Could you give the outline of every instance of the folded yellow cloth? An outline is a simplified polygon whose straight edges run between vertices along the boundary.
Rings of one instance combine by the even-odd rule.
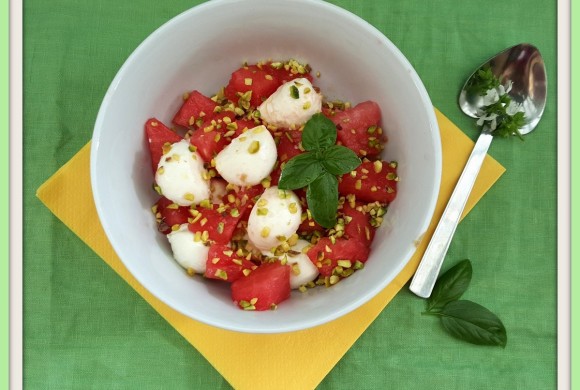
[[[184,337],[197,349],[234,388],[255,390],[276,388],[297,389],[314,389],[410,278],[416,269],[433,231],[473,146],[473,142],[436,109],[441,134],[443,153],[443,172],[440,193],[434,216],[429,229],[413,258],[397,277],[377,296],[355,311],[330,323],[306,330],[276,335],[253,335],[221,330],[193,320],[175,311],[157,299],[135,280],[117,256],[108,241],[99,221],[93,201],[89,174],[90,144],[86,145],[68,162],[37,190],[37,195],[45,205],[89,246],[148,302]],[[506,170],[490,156],[486,156],[483,166],[465,210],[464,216]],[[261,373],[258,377],[244,369],[240,361],[260,361]],[[328,344],[326,335],[339,332],[344,336]],[[293,370],[288,370],[283,364],[289,361],[293,361]],[[341,332],[342,329],[350,329],[348,333]],[[308,364],[316,360],[316,365]]]

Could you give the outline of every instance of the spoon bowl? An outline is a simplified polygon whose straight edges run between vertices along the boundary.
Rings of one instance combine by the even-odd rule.
[[[475,118],[480,118],[486,115],[485,108],[488,103],[481,94],[481,90],[470,87],[479,71],[489,69],[499,81],[505,92],[524,114],[524,124],[518,129],[520,135],[530,133],[537,125],[543,113],[546,101],[546,74],[544,62],[538,49],[532,45],[523,43],[506,49],[483,64],[468,78],[459,95],[459,106],[464,113]],[[445,209],[410,285],[410,290],[418,296],[425,298],[430,296],[455,231],[484,159],[493,139],[493,130],[485,124]]]
[[[508,81],[512,82],[512,88],[507,92],[511,99],[522,107],[525,114],[525,124],[520,129],[520,134],[527,134],[535,128],[543,113],[546,102],[546,90],[547,86],[545,65],[539,50],[531,44],[523,43],[511,47],[501,52],[481,65],[468,79],[461,90],[459,97],[459,105],[462,111],[467,115],[474,118],[480,118],[484,113],[484,99],[478,92],[468,86],[479,70],[488,68],[503,86],[507,86]]]

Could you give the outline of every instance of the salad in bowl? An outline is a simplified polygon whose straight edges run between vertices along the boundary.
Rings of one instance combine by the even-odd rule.
[[[183,12],[153,31],[135,50],[118,71],[104,97],[95,124],[91,146],[90,175],[96,210],[109,242],[130,275],[154,297],[188,318],[227,330],[254,333],[275,333],[302,330],[332,321],[360,307],[381,292],[405,268],[430,223],[438,194],[441,170],[441,148],[439,131],[432,103],[417,73],[401,51],[381,32],[359,17],[330,3],[314,0],[212,0]]]
[[[368,259],[375,234],[397,192],[397,161],[383,161],[381,153],[387,140],[381,127],[381,112],[378,103],[369,100],[352,105],[349,101],[327,101],[316,84],[309,65],[291,59],[284,61],[266,61],[242,66],[234,71],[225,87],[210,97],[196,90],[183,93],[183,102],[171,120],[172,129],[157,118],[149,118],[144,125],[154,176],[154,188],[160,196],[152,208],[159,232],[167,236],[174,259],[190,274],[229,283],[234,304],[244,310],[273,310],[290,297],[292,288],[304,292],[317,286],[330,287],[362,268]]]

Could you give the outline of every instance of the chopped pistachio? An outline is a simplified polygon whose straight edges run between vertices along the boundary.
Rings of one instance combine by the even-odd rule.
[[[267,227],[263,227],[260,233],[261,237],[266,238],[269,236],[271,228],[270,230],[270,228],[266,226]]]
[[[352,262],[349,260],[338,260],[337,262],[338,266],[340,266],[344,268],[350,268],[352,266]]]
[[[248,153],[253,154],[257,153],[259,151],[260,147],[260,142],[256,140],[255,140],[251,142],[248,148]]]
[[[215,276],[221,279],[225,280],[229,279],[228,278],[227,272],[221,269],[217,269],[214,275]]]

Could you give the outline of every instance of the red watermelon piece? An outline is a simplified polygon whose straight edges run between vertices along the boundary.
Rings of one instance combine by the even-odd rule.
[[[239,278],[231,284],[231,292],[234,303],[239,307],[243,309],[260,311],[274,309],[279,304],[290,297],[291,290],[290,283],[290,274],[291,270],[289,265],[283,265],[278,261],[261,264],[247,276]]]
[[[264,100],[277,90],[282,83],[268,67],[259,67],[256,65],[249,65],[240,68],[233,72],[229,81],[224,90],[225,97],[237,105],[241,95],[251,91],[250,107],[258,107]]]
[[[352,240],[344,238],[339,238],[332,240],[328,237],[323,237],[312,247],[308,250],[307,255],[313,263],[319,270],[320,274],[324,276],[329,276],[333,275],[333,271],[339,264],[340,260],[350,261],[352,267],[356,261],[363,263],[368,259],[369,253],[369,247],[358,240]]]
[[[349,202],[345,202],[340,211],[340,213],[345,219],[344,235],[351,240],[355,240],[359,241],[365,245],[369,246],[373,241],[376,229],[371,224],[371,217],[364,203],[360,202],[356,202],[352,206]]]
[[[228,282],[232,282],[242,277],[244,277],[257,267],[253,262],[243,257],[239,257],[230,247],[224,244],[214,244],[209,247],[208,258],[206,264],[206,270],[204,276],[207,278],[221,280]]]
[[[156,118],[151,118],[146,121],[145,127],[146,136],[148,141],[152,168],[154,173],[157,169],[158,164],[163,154],[163,146],[166,144],[172,144],[181,141],[183,138],[178,134],[169,128]]]
[[[386,140],[379,125],[381,120],[381,110],[377,103],[372,101],[366,101],[360,103],[353,107],[342,111],[338,111],[329,117],[337,127],[337,142],[351,149],[361,157],[373,157],[379,155],[383,149]]]
[[[339,181],[339,192],[341,195],[354,194],[357,200],[368,202],[390,203],[396,198],[398,177],[397,174],[397,166],[395,162],[375,161],[364,161],[353,171],[342,176]]]
[[[214,110],[217,105],[212,99],[195,90],[188,94],[187,99],[182,104],[180,108],[175,115],[172,121],[174,124],[185,127],[192,127],[197,126],[196,121],[199,121],[199,125],[206,125],[215,117]]]

